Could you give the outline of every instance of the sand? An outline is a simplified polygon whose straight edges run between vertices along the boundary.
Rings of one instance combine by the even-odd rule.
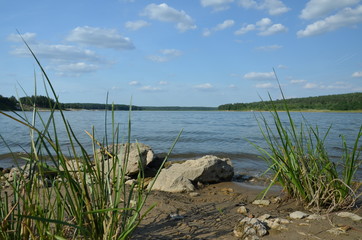
[[[266,198],[271,199],[281,196],[283,200],[278,203],[272,203],[268,206],[259,206],[251,204],[262,189],[256,185],[245,183],[225,182],[222,183],[205,186],[197,190],[197,194],[190,195],[189,193],[170,193],[153,191],[147,201],[146,207],[157,204],[145,218],[137,229],[132,239],[232,239],[239,239],[233,235],[233,229],[237,222],[246,216],[236,211],[241,206],[245,206],[250,212],[246,215],[258,217],[264,214],[269,214],[273,217],[277,217],[289,219],[289,213],[299,210],[308,213],[301,204],[292,199],[286,200],[280,189],[274,189]],[[336,212],[328,214],[323,214],[324,219],[316,220],[301,219],[297,220],[292,220],[290,224],[285,224],[288,230],[269,230],[269,234],[261,238],[264,239],[326,239],[330,240],[337,239],[362,239],[362,221],[354,221],[348,218],[344,218],[338,217]],[[346,232],[338,235],[327,232],[330,229],[337,227]],[[348,210],[362,216],[361,209]]]

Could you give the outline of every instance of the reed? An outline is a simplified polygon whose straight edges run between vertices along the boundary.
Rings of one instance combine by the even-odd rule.
[[[263,114],[257,119],[261,133],[263,136],[267,145],[266,149],[260,146],[253,144],[261,154],[262,158],[269,164],[269,169],[274,173],[274,177],[271,183],[265,190],[262,195],[263,198],[272,185],[276,183],[280,184],[289,195],[303,202],[308,209],[316,211],[331,211],[341,209],[349,208],[354,206],[358,197],[356,193],[362,183],[355,182],[355,173],[361,164],[359,144],[359,140],[362,135],[362,124],[358,132],[352,148],[348,147],[344,136],[342,140],[343,154],[340,161],[333,161],[326,150],[325,144],[330,128],[322,135],[317,127],[313,127],[305,118],[298,126],[293,119],[286,103],[282,89],[279,88],[284,100],[284,109],[287,116],[287,120],[283,122],[281,115],[269,95],[272,106],[270,113],[272,116],[272,122],[268,121]]]
[[[18,168],[19,170],[11,173],[14,177],[13,181],[6,180],[10,187],[6,188],[1,185],[0,204],[0,239],[129,239],[144,217],[153,207],[145,209],[145,203],[152,188],[145,189],[144,172],[141,168],[134,184],[130,186],[126,185],[126,171],[128,162],[131,131],[131,107],[129,113],[127,143],[125,149],[114,148],[111,153],[107,152],[109,160],[105,161],[104,157],[97,154],[97,148],[120,143],[119,128],[114,115],[114,110],[111,111],[112,135],[107,134],[108,114],[106,110],[105,119],[105,136],[99,141],[95,135],[95,130],[88,134],[94,150],[90,154],[79,141],[61,108],[58,98],[50,80],[39,61],[29,46],[24,42],[42,71],[44,85],[48,96],[48,87],[57,104],[51,106],[49,118],[43,119],[34,102],[32,118],[28,118],[26,114],[22,115],[18,113],[10,114],[0,111],[1,114],[27,127],[29,131],[31,146],[26,158],[26,165]],[[56,124],[56,115],[62,119],[62,124],[65,129],[70,146],[64,150],[60,144],[57,132],[60,126]],[[156,179],[162,167],[167,160],[181,133],[180,132],[157,173]],[[117,157],[121,155],[125,158]]]

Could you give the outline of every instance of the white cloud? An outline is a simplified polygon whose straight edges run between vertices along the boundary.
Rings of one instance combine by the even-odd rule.
[[[297,32],[297,37],[307,37],[333,31],[340,28],[353,25],[362,22],[362,4],[353,9],[351,8],[346,8],[340,11],[334,15],[328,17],[322,20],[317,21],[307,26],[305,30],[301,30]]]
[[[284,25],[280,24],[273,24],[273,25],[264,30],[259,33],[259,35],[263,36],[267,36],[272,35],[283,32],[286,32],[287,30],[287,29]]]
[[[153,92],[162,91],[162,88],[150,86],[144,86],[140,88],[140,90],[148,92]]]
[[[35,54],[40,58],[48,59],[54,62],[75,61],[83,61],[100,62],[101,60],[99,56],[93,51],[87,49],[83,49],[75,46],[58,44],[50,45],[41,43],[37,43],[30,46]],[[11,53],[15,55],[24,56],[29,56],[29,50],[23,46],[14,49]]]
[[[10,34],[7,38],[8,41],[15,42],[22,42],[22,38],[28,43],[34,42],[35,41],[36,33],[32,33],[28,32],[27,33],[21,34],[21,38],[19,34]]]
[[[302,11],[300,15],[300,18],[308,20],[325,16],[331,12],[345,7],[351,6],[360,2],[360,0],[340,0],[336,1],[320,0],[310,0],[306,5],[306,6]]]
[[[307,80],[299,79],[294,79],[290,80],[290,83],[295,84],[305,83],[306,81]]]
[[[153,62],[157,62],[161,63],[162,62],[166,62],[170,60],[166,57],[164,56],[153,55],[149,55],[151,56],[147,56],[147,59]]]
[[[129,29],[134,31],[150,25],[151,24],[143,20],[139,20],[137,21],[129,21],[125,23],[125,27]]]
[[[256,84],[255,87],[258,88],[275,88],[275,86],[271,83],[262,83],[260,84]]]
[[[169,83],[166,81],[159,81],[159,83],[157,84],[162,85],[167,85]]]
[[[220,11],[225,10],[229,8],[228,4],[234,2],[234,0],[201,0],[201,5],[204,7],[211,7],[215,10],[213,11]]]
[[[249,24],[245,26],[234,32],[237,35],[241,35],[247,33],[247,32],[255,30],[259,32],[258,35],[265,36],[273,35],[279,33],[287,31],[287,29],[284,25],[280,24],[273,24],[272,26],[272,22],[271,19],[267,18],[262,18],[262,19],[258,21],[254,24]]]
[[[159,5],[155,4],[151,4],[147,5],[141,14],[141,15],[149,17],[151,19],[160,21],[165,22],[172,22],[176,23],[176,27],[180,32],[184,32],[188,30],[195,29],[196,29],[196,25],[193,23],[193,19],[182,10],[180,11],[168,6],[165,2]]]
[[[239,0],[239,5],[243,7],[248,9],[251,8],[259,10],[267,10],[270,15],[278,15],[289,11],[291,9],[287,7],[286,7],[284,3],[282,1],[278,0],[264,0],[260,1],[250,0]]]
[[[282,46],[280,45],[270,45],[266,46],[260,46],[255,49],[258,50],[265,51],[269,51],[276,50],[282,48]]]
[[[255,80],[268,79],[274,79],[275,77],[274,73],[272,72],[251,72],[246,74],[245,73],[244,78],[249,79]]]
[[[194,88],[201,90],[210,90],[214,88],[212,84],[208,83],[203,83],[205,84],[195,85]]]
[[[131,86],[135,86],[141,84],[137,81],[130,81],[128,84]]]
[[[159,51],[164,55],[173,56],[178,57],[176,56],[181,56],[182,54],[183,53],[179,50],[175,49],[163,49]]]
[[[226,20],[222,23],[218,24],[214,29],[216,31],[224,30],[225,29],[230,27],[234,25],[235,21],[233,20],[227,19],[229,20]]]
[[[352,77],[353,77],[357,78],[362,77],[362,71],[358,72],[354,72],[352,75]]]
[[[69,35],[66,40],[71,42],[75,42],[87,45],[92,46],[103,48],[110,48],[118,50],[124,50],[133,49],[134,46],[130,39],[119,34],[116,29],[108,29],[93,27],[86,26],[82,27],[77,27],[71,31]]]
[[[159,52],[163,55],[151,55],[147,57],[150,60],[154,62],[166,62],[171,60],[182,55],[182,51],[175,49],[163,49]]]
[[[205,29],[203,32],[203,36],[207,37],[211,35],[213,31],[214,32],[224,30],[228,28],[233,26],[235,23],[235,21],[233,20],[228,19],[221,23],[216,25],[214,28],[210,29]]]
[[[79,62],[75,63],[64,64],[52,66],[51,65],[50,69],[55,69],[58,75],[67,76],[78,76],[82,73],[86,73],[93,72],[99,69],[99,66],[94,64],[88,64],[84,62]]]
[[[276,67],[279,69],[287,69],[288,67],[284,65],[280,64]]]
[[[248,24],[247,26],[243,27],[238,30],[234,32],[237,35],[242,35],[250,31],[252,31],[256,29],[255,25],[253,24]]]
[[[318,88],[318,85],[314,83],[306,83],[303,87],[303,88],[310,89]]]

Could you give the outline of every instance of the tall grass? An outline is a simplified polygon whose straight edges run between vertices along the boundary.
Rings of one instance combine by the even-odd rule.
[[[320,133],[318,126],[314,127],[304,119],[298,126],[293,119],[287,105],[281,88],[279,88],[284,100],[285,113],[287,120],[283,122],[281,114],[277,110],[276,106],[273,103],[270,113],[272,116],[272,122],[268,121],[266,117],[262,114],[258,121],[260,130],[267,144],[267,149],[254,144],[269,165],[269,169],[275,174],[271,184],[265,189],[262,198],[274,183],[279,183],[290,196],[298,199],[304,203],[307,208],[316,211],[324,210],[329,211],[348,208],[354,206],[357,199],[356,193],[361,184],[355,181],[355,174],[361,164],[359,141],[362,135],[362,124],[358,131],[352,148],[348,147],[346,139],[342,136],[342,143],[343,153],[339,162],[331,159],[326,149],[326,141],[330,128],[323,134]],[[269,94],[270,101],[273,102]]]
[[[128,133],[125,149],[115,147],[119,142],[119,128],[115,121],[114,111],[111,112],[112,124],[112,135],[108,136],[105,128],[106,136],[98,141],[94,129],[89,135],[94,150],[90,154],[79,141],[61,108],[58,98],[50,80],[39,61],[25,41],[24,41],[41,70],[46,91],[50,88],[50,92],[55,99],[56,104],[50,110],[50,116],[44,120],[34,104],[32,119],[28,119],[26,114],[22,115],[15,112],[14,116],[0,110],[0,114],[28,127],[30,135],[31,146],[26,158],[26,165],[13,173],[14,181],[6,180],[10,187],[6,188],[0,185],[0,239],[129,239],[143,218],[153,207],[144,210],[145,203],[152,189],[145,190],[144,177],[144,172],[141,168],[135,182],[129,186],[125,183],[127,179],[126,172],[128,162],[131,131],[131,108],[129,112]],[[61,117],[70,146],[64,150],[59,141],[58,130],[60,126],[55,124],[56,115]],[[96,148],[105,146],[108,162],[98,154]],[[178,135],[163,163],[164,164],[172,150],[179,136]],[[110,150],[106,148],[107,144],[112,144],[115,148]],[[106,111],[105,126],[108,122]],[[160,168],[156,176],[160,173]]]

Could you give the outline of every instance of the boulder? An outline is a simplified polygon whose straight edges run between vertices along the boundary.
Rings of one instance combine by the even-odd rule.
[[[193,191],[195,188],[193,184],[198,182],[203,183],[215,183],[223,181],[228,181],[232,179],[234,172],[232,164],[229,158],[219,158],[215,156],[208,155],[199,159],[193,160],[188,160],[182,163],[177,163],[173,164],[168,168],[161,171],[153,186],[153,190],[159,190],[169,192],[176,192]]]
[[[142,143],[129,143],[125,144],[109,145],[108,147],[98,151],[96,155],[99,160],[105,160],[105,166],[112,165],[107,163],[107,161],[113,161],[112,156],[116,155],[121,161],[121,166],[123,165],[124,161],[128,157],[127,169],[126,170],[126,175],[134,175],[138,173],[141,168],[145,169],[148,164],[151,164],[155,157],[153,150],[148,146]],[[138,164],[141,163],[141,166]]]

